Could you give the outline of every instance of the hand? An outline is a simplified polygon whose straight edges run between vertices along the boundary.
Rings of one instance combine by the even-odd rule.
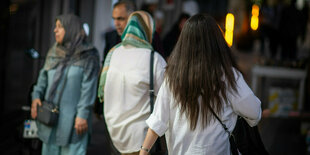
[[[41,100],[39,99],[35,99],[32,101],[31,110],[31,116],[34,120],[37,116],[37,105],[42,106]]]
[[[74,128],[76,129],[76,133],[78,134],[82,134],[88,130],[88,127],[87,120],[84,119],[79,117],[76,117],[75,121],[75,125]]]
[[[270,116],[271,114],[270,109],[264,109],[262,113],[262,117],[266,118]]]

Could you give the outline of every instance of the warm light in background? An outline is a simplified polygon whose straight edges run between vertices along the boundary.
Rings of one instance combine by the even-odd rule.
[[[255,4],[252,6],[252,16],[257,16],[258,18],[259,14],[259,6]]]
[[[225,27],[226,31],[233,31],[234,27],[234,15],[230,13],[228,13],[226,17],[226,22]]]
[[[229,47],[233,46],[232,45],[233,39],[233,33],[229,31],[228,33],[226,30],[225,35],[225,39]]]
[[[10,14],[15,14],[16,13],[18,9],[18,5],[16,4],[11,4],[9,8]]]
[[[259,17],[259,9],[258,5],[254,4],[252,7],[252,14],[250,26],[251,26],[252,30],[257,30],[259,22],[258,15]]]
[[[258,24],[259,20],[257,16],[252,16],[251,19],[251,27],[253,30],[257,30],[258,26]]]
[[[226,17],[225,28],[225,39],[229,47],[231,47],[233,42],[233,38],[234,22],[234,15],[230,13],[228,13]]]

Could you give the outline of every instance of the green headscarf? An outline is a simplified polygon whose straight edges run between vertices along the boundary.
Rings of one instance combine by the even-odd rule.
[[[118,47],[122,45],[124,46],[126,45],[130,45],[136,48],[146,48],[152,50],[153,50],[153,48],[151,44],[154,32],[155,32],[155,23],[151,16],[151,15],[144,11],[135,11],[130,15],[125,29],[121,37],[122,38],[122,42],[114,46],[109,52],[104,62],[104,66],[101,72],[98,90],[98,95],[100,102],[104,102],[104,88],[109,67],[111,58],[114,50]]]

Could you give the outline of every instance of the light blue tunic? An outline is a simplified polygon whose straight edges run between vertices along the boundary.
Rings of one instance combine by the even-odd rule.
[[[57,125],[53,127],[50,127],[40,123],[41,122],[37,122],[38,132],[38,136],[45,144],[49,144],[59,146],[67,146],[68,144],[81,143],[86,143],[81,141],[87,140],[90,133],[91,129],[91,116],[92,106],[95,100],[96,94],[97,79],[99,70],[99,58],[98,53],[95,49],[92,54],[87,57],[76,62],[67,67],[64,71],[65,74],[68,70],[67,79],[61,97],[59,105],[59,119]],[[37,83],[34,88],[32,95],[32,99],[38,98],[42,101],[47,99],[47,95],[52,83],[56,69],[45,70],[44,67],[40,72]],[[74,126],[76,116],[87,120],[88,124],[88,131],[82,135],[77,135]],[[64,83],[64,75],[60,81],[55,93],[54,103],[58,101],[62,87]]]

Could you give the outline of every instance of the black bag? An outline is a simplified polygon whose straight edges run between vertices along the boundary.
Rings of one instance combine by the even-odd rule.
[[[48,126],[52,126],[56,125],[58,121],[59,113],[58,105],[60,102],[67,79],[68,69],[67,70],[65,74],[64,81],[64,82],[61,89],[60,94],[58,98],[58,100],[55,105],[51,102],[53,99],[54,98],[56,89],[50,90],[48,98],[48,100],[43,101],[41,106],[37,105],[37,117],[36,119],[40,122]]]
[[[230,139],[231,150],[233,154],[238,150],[243,155],[267,155],[269,154],[265,148],[264,144],[263,143],[257,126],[252,127],[251,128],[243,117],[238,116],[238,117],[235,128],[234,129],[231,136],[230,137],[233,141],[232,143]]]
[[[37,105],[37,120],[44,124],[48,126],[53,126],[57,123],[59,114],[58,107],[58,106],[50,102],[44,101],[42,102],[42,106]]]
[[[240,154],[237,152],[239,152],[243,155],[269,155],[261,139],[257,126],[252,127],[251,128],[243,117],[238,116],[236,124],[234,129],[231,134],[228,130],[228,129],[225,124],[221,121],[213,110],[214,109],[210,108],[211,111],[216,118],[221,124],[224,129],[229,135],[229,139],[231,151],[232,155],[236,155]]]

